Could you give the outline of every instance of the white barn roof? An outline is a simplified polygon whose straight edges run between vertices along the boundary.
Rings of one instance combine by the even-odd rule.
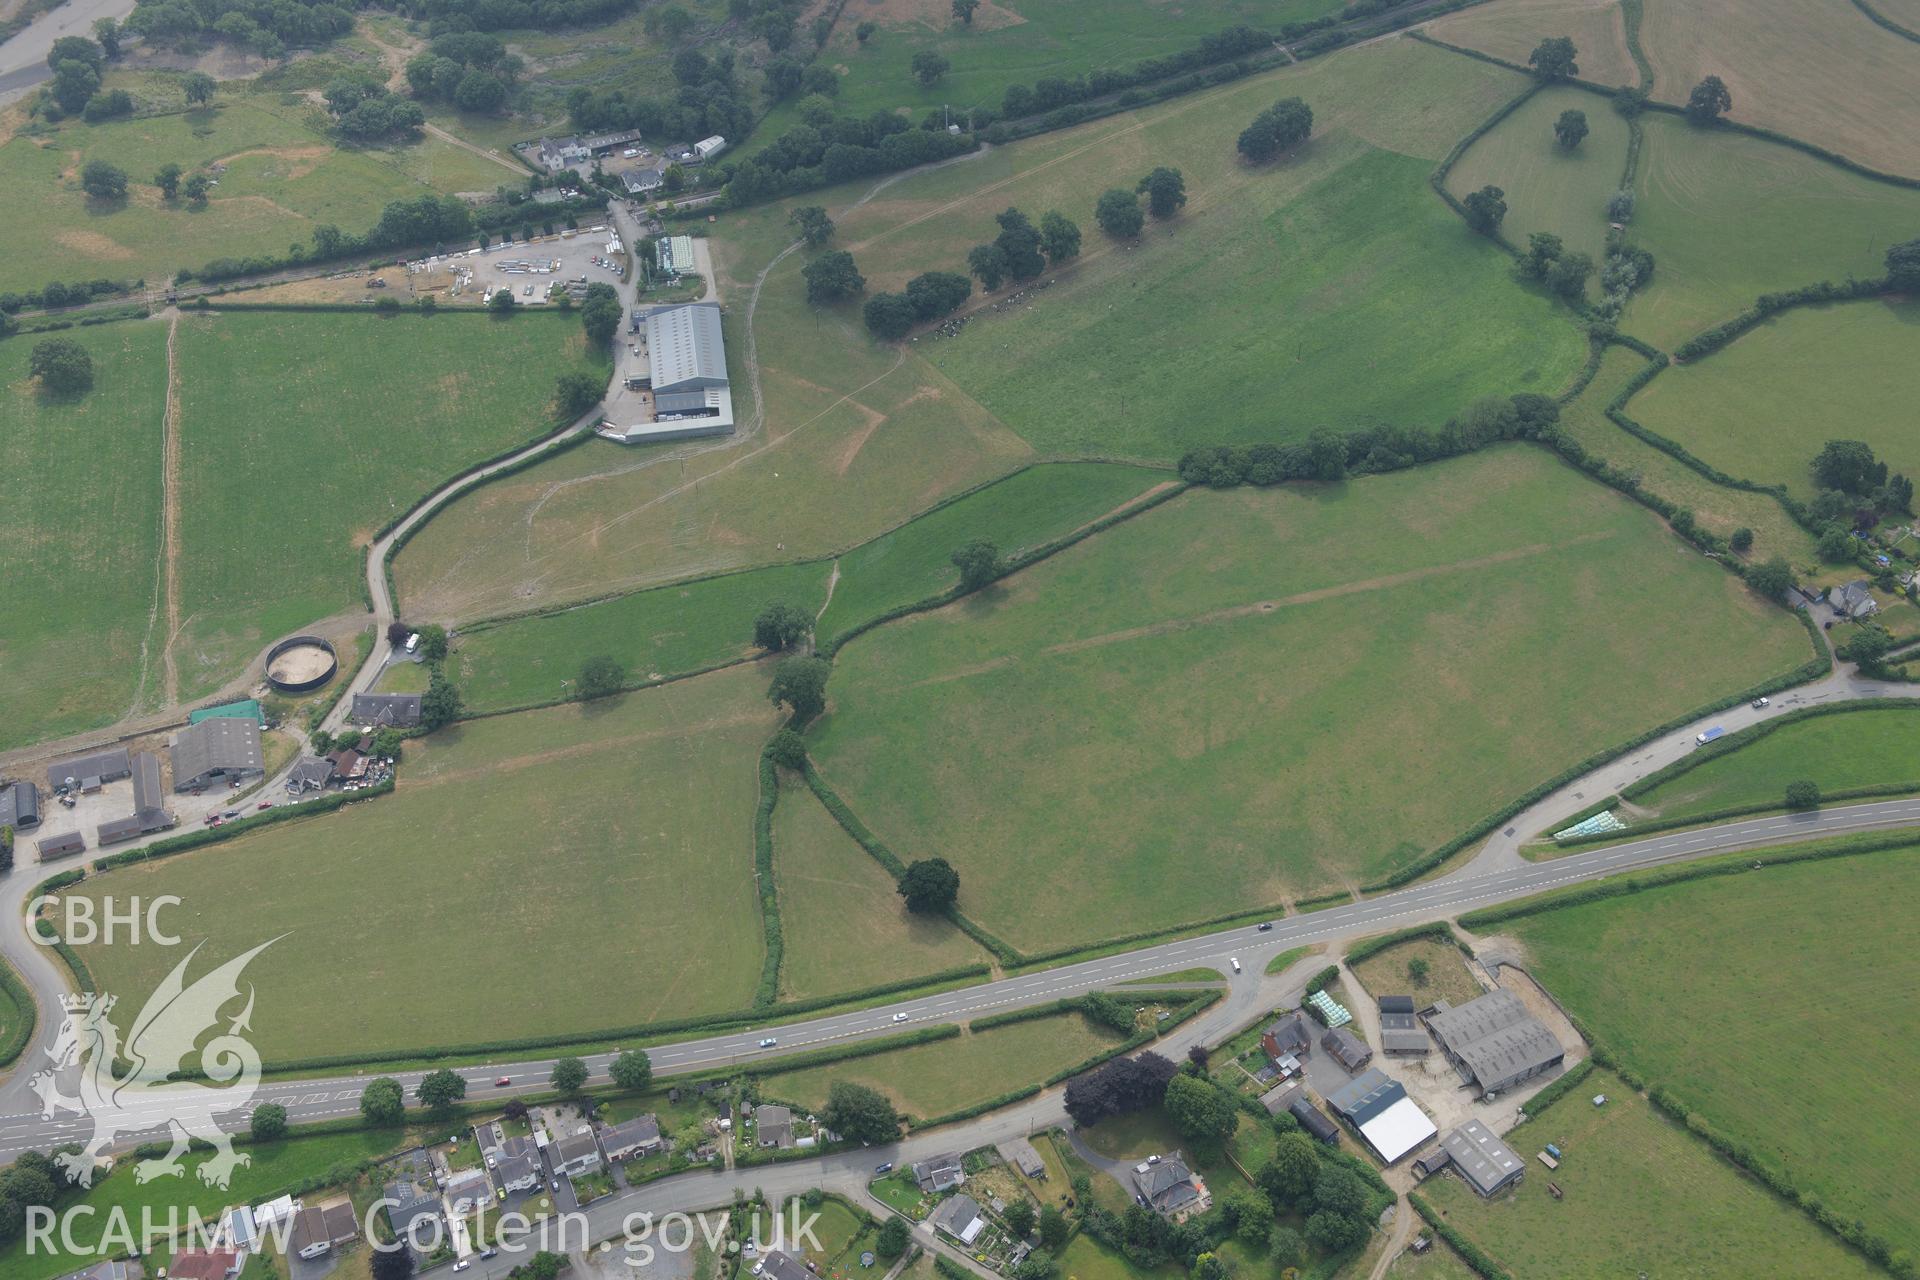
[[[1387,1164],[1393,1163],[1435,1136],[1437,1128],[1412,1099],[1403,1096],[1360,1126],[1361,1134]]]

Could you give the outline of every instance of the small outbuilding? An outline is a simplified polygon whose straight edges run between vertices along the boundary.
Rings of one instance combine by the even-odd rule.
[[[49,836],[38,841],[37,850],[42,860],[79,853],[85,850],[84,836],[76,832]]]
[[[1336,1027],[1327,1031],[1321,1038],[1321,1045],[1339,1065],[1349,1072],[1357,1072],[1363,1069],[1371,1062],[1373,1054],[1367,1043],[1347,1027]]]
[[[1329,1145],[1337,1145],[1340,1139],[1340,1129],[1328,1116],[1312,1105],[1303,1092],[1297,1092],[1287,1109],[1299,1122],[1304,1130],[1315,1139]]]
[[[17,832],[32,830],[40,824],[41,818],[36,787],[31,782],[20,780],[8,783],[0,783],[0,826],[10,826]]]

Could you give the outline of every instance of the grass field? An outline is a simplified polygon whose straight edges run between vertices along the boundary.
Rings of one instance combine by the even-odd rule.
[[[1654,97],[1683,103],[1691,87],[1708,73],[1720,75],[1734,99],[1730,118],[1776,130],[1837,151],[1872,167],[1920,178],[1920,99],[1911,90],[1920,75],[1920,45],[1880,28],[1850,3],[1809,5],[1795,0],[1703,0],[1683,6],[1647,3],[1641,39],[1655,70]]]
[[[1560,428],[1586,448],[1638,477],[1647,490],[1692,511],[1701,526],[1725,538],[1738,528],[1750,528],[1756,536],[1748,557],[1763,560],[1782,554],[1803,573],[1803,581],[1824,582],[1827,577],[1853,576],[1820,563],[1811,537],[1772,496],[1717,485],[1671,455],[1631,435],[1605,416],[1604,409],[1645,365],[1643,358],[1625,347],[1609,347],[1597,375],[1581,395],[1563,409]],[[1676,376],[1671,368],[1655,380]]]
[[[470,708],[489,711],[566,696],[585,659],[611,655],[627,666],[629,680],[679,674],[760,652],[751,645],[754,619],[767,603],[780,600],[815,614],[825,599],[829,565],[818,563],[776,566],[628,595],[556,613],[530,616],[462,631],[457,639],[452,666]]]
[[[1174,477],[1166,472],[1112,464],[1060,464],[1031,467],[842,555],[832,600],[819,620],[818,635],[822,642],[891,609],[922,600],[956,584],[959,576],[949,559],[954,549],[981,536],[994,542],[1003,555],[1012,555],[1066,534],[1114,510]]]
[[[1426,186],[1429,162],[1383,150],[1345,147],[1338,135],[1319,145],[1321,152],[1349,151],[1344,164],[1293,200],[1277,201],[1258,185],[1171,234],[1156,227],[1132,258],[1130,277],[1101,287],[1050,291],[1027,306],[974,324],[930,352],[941,368],[1039,449],[1171,460],[1197,444],[1302,438],[1316,426],[1354,427],[1381,420],[1435,426],[1482,394],[1560,390],[1579,364],[1579,336],[1549,301],[1512,281],[1506,254],[1468,231]]]
[[[263,642],[326,615],[362,605],[365,548],[379,529],[448,476],[553,428],[550,406],[556,374],[583,362],[584,341],[578,323],[560,315],[521,315],[503,323],[483,315],[403,316],[235,312],[182,318],[177,341],[181,405],[182,634],[178,643],[184,697],[226,680]]]
[[[634,452],[596,442],[455,503],[400,555],[395,569],[406,605],[436,616],[472,619],[735,567],[838,552],[879,534],[955,492],[1012,470],[1034,450],[925,358],[929,342],[887,348],[869,342],[853,308],[810,309],[804,302],[799,253],[773,262],[791,241],[784,204],[728,214],[712,228],[737,395],[744,389],[745,317],[764,269],[752,331],[766,416],[763,430],[743,399],[741,435],[720,445]],[[1121,116],[987,151],[933,172],[812,192],[792,203],[824,204],[839,224],[837,242],[855,254],[872,290],[896,288],[923,270],[956,265],[1010,202],[1033,212],[1063,208],[1087,230],[1086,252],[1047,297],[1095,311],[1142,287],[1134,278],[1150,251],[1109,248],[1091,225],[1092,199],[1101,188],[1177,156],[1191,197],[1170,241],[1159,229],[1146,242],[1156,254],[1202,234],[1228,236],[1375,147],[1433,161],[1525,81],[1511,73],[1403,40],[1374,45]],[[1254,112],[1293,92],[1309,96],[1322,134],[1298,158],[1268,169],[1246,170],[1233,159],[1233,137]],[[1568,358],[1540,371],[1536,384],[1557,383],[1579,360],[1571,327],[1558,329],[1546,304],[1522,295],[1530,337]],[[1257,327],[1222,309],[1219,321],[1233,344],[1273,319],[1264,297]],[[1008,343],[997,318],[971,324],[966,342]],[[1503,336],[1474,324],[1463,359]],[[1077,422],[1101,406],[1075,401],[1066,414]],[[1425,417],[1448,413],[1438,392]],[[1490,318],[1505,314],[1511,300],[1491,304]],[[1488,257],[1502,291],[1514,288]]]
[[[1595,1278],[1642,1274],[1738,1278],[1778,1273],[1783,1265],[1796,1274],[1860,1278],[1882,1274],[1787,1204],[1722,1160],[1705,1142],[1664,1117],[1609,1072],[1600,1071],[1585,1086],[1506,1135],[1511,1148],[1530,1164],[1528,1175],[1515,1190],[1485,1202],[1455,1175],[1432,1178],[1421,1190],[1448,1221],[1515,1274]],[[1566,1152],[1559,1169],[1549,1173],[1533,1157],[1549,1141]],[[1608,1095],[1606,1107],[1594,1108],[1588,1100],[1596,1092]],[[1566,1193],[1558,1200],[1547,1191],[1549,1177]]]
[[[0,457],[10,478],[8,499],[0,504],[0,594],[0,665],[10,673],[6,715],[0,717],[0,750],[113,722],[154,692],[146,676],[165,634],[153,632],[161,505],[162,408],[166,387],[166,330],[163,324],[123,323],[71,331],[93,358],[97,383],[85,397],[72,402],[44,397],[27,375],[32,339],[19,338],[0,344]],[[48,465],[62,455],[77,458],[71,466]]]
[[[262,95],[220,96],[212,108],[89,125],[76,119],[0,145],[0,218],[21,250],[0,260],[0,289],[35,288],[51,279],[142,278],[156,285],[177,269],[200,266],[216,258],[285,253],[289,242],[309,240],[314,226],[328,222],[357,233],[373,225],[385,203],[437,191],[490,190],[512,175],[467,153],[435,139],[392,149],[342,149],[313,127],[304,106],[286,107]],[[162,200],[150,177],[168,161],[188,169],[222,162],[227,166],[204,208]],[[78,171],[92,159],[118,164],[130,177],[126,201],[104,206],[79,190]]]
[[[1458,1006],[1485,993],[1485,989],[1472,975],[1461,952],[1451,942],[1430,938],[1418,938],[1402,942],[1353,964],[1351,968],[1368,995],[1375,999],[1388,994],[1410,994],[1421,1008],[1441,997]],[[1426,961],[1428,973],[1424,981],[1417,982],[1410,976],[1409,965],[1416,960]]]
[[[891,877],[827,812],[801,777],[783,773],[773,828],[775,872],[783,921],[795,921],[794,928],[784,930],[783,985],[785,995],[803,999],[871,986],[878,980],[903,979],[985,961],[992,958],[947,920],[908,914]]]
[[[1542,91],[1472,145],[1448,175],[1447,187],[1459,197],[1490,183],[1504,189],[1509,208],[1501,231],[1515,244],[1525,246],[1529,234],[1540,230],[1561,236],[1568,250],[1588,253],[1597,264],[1605,258],[1607,228],[1606,201],[1619,187],[1628,141],[1628,123],[1597,96],[1568,87]],[[1573,152],[1561,149],[1553,134],[1554,121],[1568,108],[1584,112],[1591,132]]]
[[[1424,27],[1434,37],[1523,64],[1542,38],[1568,36],[1575,41],[1580,76],[1605,85],[1635,84],[1638,77],[1627,46],[1624,24],[1618,0],[1493,0],[1458,14],[1446,16]]]
[[[1783,806],[1786,787],[1796,780],[1815,780],[1825,791],[1910,782],[1920,791],[1920,710],[1869,709],[1817,717],[1787,725],[1754,742],[1675,777],[1633,801],[1663,818],[1685,816],[1728,807],[1772,801]]]
[[[1775,143],[1736,134],[1695,129],[1675,117],[1645,115],[1632,237],[1657,257],[1654,281],[1628,308],[1622,327],[1665,348],[1747,308],[1759,294],[1852,275],[1868,279],[1883,274],[1886,247],[1910,238],[1920,221],[1920,192],[1874,182]],[[1844,21],[1857,13],[1848,5],[1835,19]]]
[[[1827,439],[1838,437],[1867,441],[1893,471],[1920,475],[1920,432],[1915,432],[1910,407],[1920,393],[1920,360],[1913,359],[1920,336],[1920,300],[1874,301],[1788,311],[1701,361],[1665,371],[1632,400],[1626,410],[1647,427],[1681,443],[1704,460],[1738,477],[1785,486],[1804,501],[1818,491],[1810,464]]]
[[[86,1245],[107,1238],[110,1212],[119,1207],[134,1231],[139,1229],[143,1207],[150,1208],[157,1222],[164,1225],[171,1209],[185,1226],[189,1210],[197,1212],[211,1227],[224,1207],[236,1203],[257,1203],[307,1185],[336,1168],[352,1165],[404,1145],[405,1140],[399,1131],[383,1130],[298,1138],[244,1148],[251,1163],[234,1171],[229,1189],[208,1188],[194,1174],[210,1155],[202,1148],[182,1158],[188,1172],[183,1176],[136,1183],[134,1160],[126,1159],[87,1194],[59,1202],[56,1211],[81,1202],[96,1208],[95,1217],[77,1216],[70,1221],[74,1242]],[[80,1254],[64,1252],[57,1227],[48,1246],[28,1251],[26,1237],[17,1235],[0,1253],[0,1273],[12,1280],[48,1280],[97,1259],[90,1249]]]
[[[1754,875],[1703,879],[1516,921],[1508,928],[1529,947],[1536,977],[1622,1059],[1653,1083],[1670,1089],[1717,1131],[1749,1146],[1846,1219],[1858,1217],[1901,1250],[1920,1244],[1920,1210],[1896,1191],[1920,1180],[1920,1120],[1904,1100],[1911,1027],[1920,1016],[1920,968],[1901,912],[1887,909],[1920,893],[1920,845],[1898,851],[1772,868]],[[1783,1077],[1781,1045],[1807,1046],[1807,1057]]]
[[[1120,1037],[1076,1014],[1063,1014],[965,1034],[961,1037],[886,1052],[818,1067],[762,1075],[761,1094],[817,1110],[824,1106],[830,1084],[842,1082],[862,1084],[884,1092],[901,1112],[922,1119],[932,1118],[1034,1082],[1111,1047]]]
[[[880,628],[842,650],[813,755],[850,805],[904,859],[939,851],[961,871],[963,909],[1014,945],[1031,949],[1169,925],[1375,879],[1458,833],[1516,792],[1635,732],[1806,660],[1805,634],[1718,569],[1683,551],[1647,513],[1533,450],[1517,447],[1339,487],[1190,493],[949,608]],[[1650,575],[1701,604],[1677,615],[1643,590]],[[1380,779],[1418,776],[1418,785],[1381,787]]]
[[[481,720],[408,745],[405,778],[393,796],[320,820],[281,826],[206,850],[89,879],[89,895],[173,893],[184,897],[179,932],[191,941],[208,938],[204,963],[285,933],[247,971],[259,991],[254,1041],[267,1060],[553,1034],[745,1006],[761,964],[760,922],[753,894],[751,833],[759,749],[776,721],[758,670],[721,673],[613,700]],[[86,948],[86,960],[104,988],[122,992],[128,1017],[178,957],[163,948],[122,946]],[[275,886],[271,895],[232,892],[241,867],[250,882]],[[422,1003],[392,996],[430,982],[436,998]]]

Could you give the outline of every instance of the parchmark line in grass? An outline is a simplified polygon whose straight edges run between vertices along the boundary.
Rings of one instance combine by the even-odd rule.
[[[161,652],[163,679],[163,705],[171,707],[178,702],[178,672],[174,646],[182,626],[179,558],[180,554],[180,390],[176,354],[176,341],[180,317],[177,309],[170,318],[166,348],[167,380],[163,435],[162,512],[162,562],[167,633]]]

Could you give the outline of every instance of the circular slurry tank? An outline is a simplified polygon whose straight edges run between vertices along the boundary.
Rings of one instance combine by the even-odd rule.
[[[268,682],[275,688],[284,692],[295,693],[310,691],[327,683],[337,671],[337,658],[333,645],[318,636],[304,635],[288,638],[278,643],[268,652],[266,670]]]

